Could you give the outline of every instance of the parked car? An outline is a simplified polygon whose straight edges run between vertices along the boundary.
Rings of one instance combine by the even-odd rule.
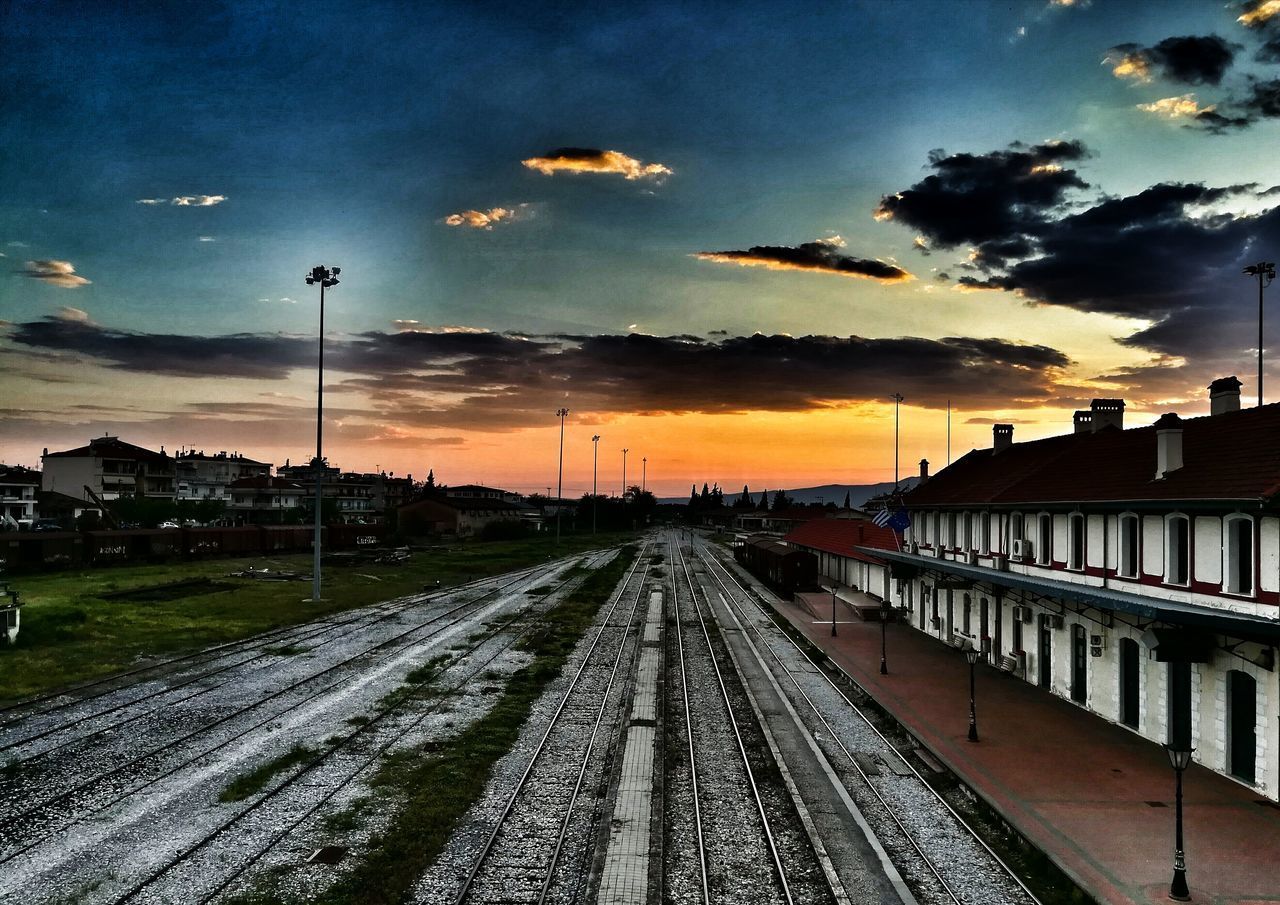
[[[168,520],[157,525],[161,529],[177,529],[181,527],[176,521]]]

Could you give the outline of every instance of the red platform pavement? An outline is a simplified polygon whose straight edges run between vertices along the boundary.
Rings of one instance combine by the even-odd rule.
[[[942,761],[1100,903],[1168,903],[1174,836],[1174,775],[1162,747],[1022,680],[981,664],[977,668],[976,696],[979,743],[968,742],[968,665],[962,653],[902,623],[888,625],[888,676],[880,675],[880,625],[873,622],[839,622],[837,638],[831,638],[830,626],[794,604],[783,603],[778,610],[853,677]],[[1233,905],[1280,902],[1280,809],[1260,802],[1264,796],[1195,764],[1184,775],[1184,817],[1187,875],[1194,903]]]

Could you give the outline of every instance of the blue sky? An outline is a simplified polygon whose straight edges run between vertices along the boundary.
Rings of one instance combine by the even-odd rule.
[[[147,368],[147,352],[216,336],[315,337],[315,298],[301,277],[314,263],[340,264],[344,276],[326,308],[331,340],[449,327],[533,335],[699,337],[703,346],[753,334],[931,340],[964,337],[1058,350],[1038,392],[1010,385],[1008,404],[954,382],[973,446],[996,417],[1020,421],[1036,436],[1066,428],[1070,410],[1091,395],[1125,395],[1136,411],[1199,406],[1203,379],[1226,366],[1250,374],[1253,340],[1240,328],[1198,359],[1186,345],[1117,343],[1187,304],[1112,302],[1029,284],[1009,259],[981,274],[986,292],[954,292],[976,240],[940,244],[928,215],[873,218],[882,198],[922,184],[948,154],[990,155],[1049,142],[1079,142],[1083,150],[1066,164],[1078,183],[1038,213],[1033,238],[1048,243],[1048,223],[1165,182],[1254,187],[1196,201],[1179,218],[1229,217],[1239,224],[1197,274],[1249,302],[1237,259],[1257,252],[1272,226],[1245,221],[1270,209],[1276,122],[1249,95],[1277,66],[1257,58],[1272,25],[1236,21],[1259,4],[956,1],[935,3],[719,4],[162,4],[9,3],[1,14],[0,245],[9,272],[0,283],[0,317],[12,326],[0,344],[9,404],[0,415],[0,456],[18,462],[107,429],[139,442],[257,448],[264,459],[305,456],[308,372],[301,362],[263,379],[205,366]],[[566,399],[592,429],[668,446],[685,437],[667,480],[775,481],[880,476],[887,387],[841,371],[802,403],[706,399],[686,405],[681,390],[646,372],[644,397],[616,405],[579,369],[573,382],[543,369],[551,412]],[[442,465],[457,478],[538,484],[537,468],[511,465],[511,450],[546,442],[550,424],[493,415],[503,397],[475,375],[419,385],[398,370],[342,372],[350,436],[336,430],[334,455],[351,467]],[[806,413],[819,434],[842,416],[853,439],[800,468],[808,431],[786,421],[798,445],[752,456],[718,448],[716,436]],[[901,281],[726,263],[697,253],[806,247],[813,253],[893,265],[915,278]],[[1226,69],[1177,70],[1156,48],[1172,36],[1216,36],[1231,50]],[[920,417],[915,446],[936,458],[942,377],[925,388],[905,361],[899,383]],[[525,165],[564,147],[616,152],[650,175]],[[1215,133],[1193,116],[1172,117],[1137,106],[1191,96],[1191,111],[1214,105],[1238,120]],[[39,339],[21,324],[78,323],[80,341]],[[486,229],[447,223],[450,214],[505,212]],[[1125,53],[1145,59],[1148,82],[1114,74]],[[130,357],[106,350],[86,326],[129,338]],[[761,366],[761,380],[785,381],[785,359],[799,348]],[[721,381],[712,360],[683,380]],[[1027,369],[1016,350],[999,360],[1014,371]],[[451,367],[438,351],[424,377]]]

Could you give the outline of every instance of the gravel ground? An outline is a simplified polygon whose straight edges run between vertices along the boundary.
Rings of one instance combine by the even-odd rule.
[[[711,901],[786,902],[747,770],[754,777],[794,902],[802,903],[831,902],[832,894],[734,668],[714,619],[705,609],[706,635],[690,592],[690,581],[697,589],[698,605],[707,598],[700,565],[688,561],[688,578],[680,563],[682,553],[673,542],[668,556],[672,564],[675,606],[668,613],[667,695],[665,816],[666,896],[669,902],[692,903],[703,901],[683,696],[681,689],[679,640],[682,636],[689,710],[710,896]],[[746,755],[745,763],[729,714],[736,717]],[[728,698],[722,693],[713,663],[719,663]]]
[[[362,610],[219,650],[207,658],[193,658],[165,675],[72,701],[48,701],[0,726],[0,739],[12,764],[0,779],[0,901],[42,902],[74,897],[83,902],[114,901],[137,891],[137,901],[192,901],[276,846],[296,857],[300,845],[288,835],[301,814],[320,818],[342,804],[362,763],[359,750],[376,750],[385,741],[445,733],[474,716],[464,712],[416,721],[409,711],[391,713],[359,744],[336,744],[354,731],[350,722],[386,711],[379,704],[412,670],[445,653],[459,660],[459,651],[501,674],[516,667],[516,660],[501,658],[503,640],[491,638],[492,626],[528,609],[549,607],[555,595],[527,596],[524,591],[556,580],[575,559],[523,573],[503,587],[500,579],[437,595],[425,595]],[[302,744],[323,755],[323,765],[293,783],[298,767],[267,781],[268,790],[288,784],[286,793],[225,803],[217,799],[232,779]],[[484,694],[476,696],[475,716],[485,710]],[[154,874],[156,883],[140,888]]]
[[[752,634],[778,680],[896,866],[923,905],[958,902],[967,905],[1017,905],[1036,902],[940,798],[873,727],[781,631],[758,601],[772,595],[722,557],[712,544],[699,544],[699,553],[728,568],[747,593],[712,566],[728,588],[722,592],[736,603],[735,613]]]

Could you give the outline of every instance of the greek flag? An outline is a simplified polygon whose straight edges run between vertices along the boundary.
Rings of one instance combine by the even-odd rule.
[[[879,527],[883,527],[887,526],[893,517],[893,513],[887,507],[878,511],[874,516],[872,520],[873,524]]]
[[[879,527],[889,527],[897,532],[905,531],[911,524],[907,511],[902,507],[892,511],[887,507],[876,513],[872,520],[873,524]]]

